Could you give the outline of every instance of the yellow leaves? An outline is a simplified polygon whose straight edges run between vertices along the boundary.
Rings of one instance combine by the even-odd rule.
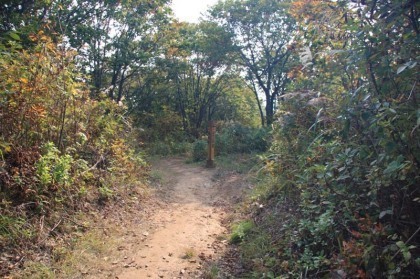
[[[45,118],[47,113],[44,107],[40,105],[32,105],[29,111],[30,114],[40,118]]]
[[[69,87],[69,92],[70,92],[72,96],[77,97],[82,97],[84,92],[73,86],[70,89]]]
[[[167,52],[167,55],[171,57],[176,55],[179,50],[178,48],[174,47],[170,47]]]
[[[29,38],[32,42],[36,42],[37,40],[37,36],[35,34],[31,34],[30,36],[29,34]]]
[[[2,155],[6,153],[9,153],[12,149],[10,144],[0,141],[0,159],[2,159]]]
[[[305,15],[308,11],[309,10],[313,8],[313,4],[315,4],[311,2],[315,2],[317,1],[312,1],[305,0],[301,1],[294,1],[291,6],[291,10],[290,8],[291,13],[294,17],[299,18]]]
[[[62,117],[83,117],[86,104],[89,104],[89,93],[83,85],[76,80],[77,76],[72,67],[74,52],[69,52],[64,49],[59,49],[48,36],[41,33],[29,35],[34,44],[31,49],[23,50],[12,50],[9,55],[5,55],[0,58],[0,92],[3,102],[0,118],[3,122],[0,128],[0,134],[5,136],[4,141],[15,142],[15,135],[26,133],[28,141],[34,140],[36,142],[45,138],[57,137],[59,131],[58,127],[69,127],[68,120]],[[2,153],[7,152],[4,148],[0,147]],[[73,125],[74,131],[78,126]],[[72,112],[71,116],[68,111]]]
[[[293,79],[301,78],[303,74],[303,66],[301,65],[297,65],[299,66],[294,67],[289,71],[287,75],[288,75],[288,78]]]
[[[308,1],[294,1],[291,6],[291,11],[292,11],[294,15],[299,13],[299,12],[303,10],[303,9],[307,3],[306,2]]]
[[[51,42],[51,38],[46,35],[45,34],[42,30],[37,33],[38,34],[33,34],[29,35],[29,39],[33,42]]]
[[[344,21],[344,17],[341,10],[337,8],[337,3],[330,1],[322,1],[303,0],[299,1],[294,1],[291,6],[290,12],[293,17],[305,28],[305,32],[312,33],[314,32],[324,34],[331,37],[336,37],[343,36],[340,32],[339,34],[340,28],[337,27]]]
[[[275,175],[283,172],[283,168],[281,164],[280,164],[274,160],[266,160],[264,169],[269,173],[272,175]]]
[[[111,147],[114,152],[114,153],[118,153],[125,149],[126,148],[125,141],[124,139],[117,139],[113,142]]]

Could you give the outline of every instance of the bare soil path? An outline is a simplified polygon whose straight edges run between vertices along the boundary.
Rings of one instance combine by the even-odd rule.
[[[134,229],[143,242],[134,254],[127,257],[128,263],[116,278],[122,279],[155,278],[204,278],[203,265],[205,261],[214,260],[221,256],[228,242],[221,237],[227,230],[222,224],[232,204],[239,198],[245,185],[242,177],[235,173],[221,175],[218,169],[208,169],[201,166],[185,164],[184,159],[174,158],[158,161],[152,168],[155,176],[159,176],[158,191],[157,196],[160,201],[161,206],[148,217],[151,225],[151,232],[140,225]]]

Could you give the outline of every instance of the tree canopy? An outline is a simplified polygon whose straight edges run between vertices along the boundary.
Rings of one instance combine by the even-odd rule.
[[[257,1],[253,0],[245,1],[234,0],[221,2],[211,9],[211,17],[234,36],[233,44],[239,56],[238,62],[246,73],[246,77],[254,91],[257,100],[259,103],[259,92],[263,91],[265,99],[265,116],[262,116],[262,124],[271,125],[274,120],[275,106],[277,105],[278,99],[284,93],[289,80],[287,76],[293,40],[293,35],[295,28],[294,20],[288,13],[288,7],[290,3],[286,1]]]

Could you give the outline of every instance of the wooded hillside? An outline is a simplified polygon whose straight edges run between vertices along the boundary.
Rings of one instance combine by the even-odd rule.
[[[198,24],[179,22],[174,16],[167,0],[75,1],[71,0],[43,1],[9,0],[0,5],[0,252],[12,256],[0,259],[0,276],[23,264],[25,251],[48,250],[44,240],[72,231],[66,224],[80,211],[95,210],[122,197],[143,195],[147,187],[148,155],[186,154],[196,161],[205,160],[207,122],[213,119],[217,124],[216,152],[220,155],[257,151],[261,164],[258,183],[250,199],[249,219],[235,227],[241,232],[234,242],[238,243],[243,264],[249,268],[245,278],[413,278],[420,273],[420,187],[419,26],[419,2],[412,0],[351,0],[325,1],[295,0],[272,1],[254,0],[225,0],[212,7]]]

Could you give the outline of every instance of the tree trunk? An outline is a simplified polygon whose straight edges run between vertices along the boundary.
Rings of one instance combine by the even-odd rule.
[[[269,126],[273,123],[274,119],[274,98],[270,96],[268,96],[266,102],[266,125]]]
[[[118,94],[117,97],[116,102],[118,103],[122,100],[123,94],[123,88],[125,80],[125,75],[126,69],[124,69],[121,74],[121,78],[119,82]]]
[[[261,103],[259,98],[257,89],[253,80],[251,78],[252,87],[252,91],[253,91],[256,98],[257,103],[260,115],[261,120],[261,124],[263,128],[265,125],[265,121],[264,114],[262,108]]]

